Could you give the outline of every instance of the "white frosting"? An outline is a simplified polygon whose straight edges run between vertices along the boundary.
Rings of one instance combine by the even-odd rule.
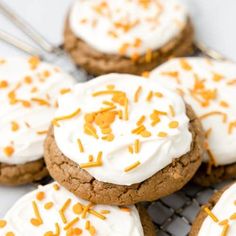
[[[57,192],[53,187],[54,183],[53,183],[42,187],[44,186],[39,186],[38,190],[29,193],[16,202],[14,206],[9,210],[4,219],[7,223],[5,227],[0,229],[0,235],[4,235],[9,231],[13,232],[16,236],[30,236],[28,235],[40,236],[45,235],[46,232],[51,231],[55,233],[55,223],[58,223],[60,230],[60,236],[65,236],[67,231],[63,228],[67,225],[63,223],[59,213],[59,211],[68,198],[72,200],[65,212],[65,215],[68,223],[72,221],[76,217],[80,218],[78,222],[71,228],[80,228],[82,232],[81,236],[91,236],[88,230],[85,229],[85,223],[89,220],[91,225],[95,228],[96,232],[95,236],[142,236],[144,235],[138,211],[134,206],[126,207],[130,210],[128,211],[123,210],[117,206],[101,205],[96,205],[90,208],[106,217],[104,220],[93,215],[88,212],[85,219],[80,215],[74,214],[73,207],[75,204],[79,203],[85,206],[90,203],[77,197],[61,186]],[[37,227],[31,224],[31,219],[36,217],[35,216],[32,205],[32,201],[36,201],[43,223]],[[45,198],[40,201],[36,199],[37,192],[45,192]],[[54,203],[51,209],[45,210],[44,205],[49,202]],[[110,212],[107,214],[102,214],[103,209]]]
[[[146,1],[138,0],[76,0],[71,10],[69,20],[71,28],[75,35],[83,40],[92,47],[103,53],[112,54],[119,54],[120,49],[123,45],[128,43],[130,45],[123,54],[130,57],[133,53],[145,54],[149,48],[151,50],[156,50],[160,48],[177,36],[179,36],[186,24],[187,20],[187,16],[186,9],[181,4],[174,0],[150,0]],[[136,39],[140,39],[141,41],[140,45],[133,46]],[[132,27],[129,25],[135,25]]]
[[[236,223],[235,219],[230,221],[229,217],[236,213],[236,207],[235,203],[236,197],[236,184],[234,184],[226,190],[222,195],[219,200],[216,204],[211,211],[212,211],[214,215],[218,218],[219,222],[224,221],[222,220],[228,219],[229,228],[226,235],[229,236],[235,236],[236,234]],[[212,236],[210,235],[218,236],[222,236],[223,226],[218,223],[214,222],[210,216],[207,216],[202,225],[198,234],[198,236]]]
[[[75,162],[80,165],[88,162],[89,155],[93,155],[96,160],[98,152],[102,152],[102,165],[98,167],[85,168],[91,175],[100,181],[123,185],[130,185],[135,183],[139,183],[147,179],[171,163],[173,159],[181,156],[189,151],[192,140],[192,136],[188,129],[189,120],[185,112],[185,105],[181,97],[177,94],[163,88],[156,83],[152,83],[143,77],[121,74],[109,74],[83,84],[76,85],[71,93],[64,96],[59,100],[59,107],[56,113],[56,117],[64,116],[72,113],[80,107],[81,113],[72,119],[60,121],[59,126],[54,126],[55,139],[58,146],[64,155]],[[120,119],[116,116],[115,120],[111,125],[112,133],[114,137],[113,141],[109,142],[101,138],[104,136],[98,126],[94,125],[99,139],[84,133],[84,118],[87,113],[99,111],[101,108],[110,107],[103,104],[103,100],[113,102],[111,94],[100,96],[92,96],[96,92],[107,90],[107,85],[114,85],[116,91],[121,91],[125,92],[128,99],[128,120]],[[131,133],[137,127],[136,123],[143,114],[147,117],[143,124],[151,134],[150,138]],[[161,111],[167,112],[167,115],[159,115],[160,122],[152,127],[150,116],[154,109]],[[140,152],[131,154],[128,149],[129,145],[133,146],[138,138],[140,142]],[[163,97],[159,98],[154,95],[150,102],[145,101],[150,91],[162,93]],[[140,86],[142,89],[138,103],[134,103],[134,95]],[[125,173],[125,168],[137,162],[139,161],[140,165]],[[179,121],[179,127],[174,129],[168,126],[171,121]],[[80,152],[77,139],[80,139],[84,148],[84,152]],[[124,111],[124,107],[114,102],[116,106],[115,111],[121,110]],[[176,116],[172,117],[170,110],[170,105],[174,107]],[[168,137],[159,137],[158,132],[166,132]]]
[[[58,71],[59,69],[51,65],[35,61],[35,69],[31,69],[30,59],[34,64],[34,59],[26,58],[4,58],[6,59],[0,59],[0,134],[0,162],[11,164],[21,164],[42,158],[43,154],[43,141],[45,136],[44,132],[47,130],[55,111],[56,98],[60,93],[61,89],[69,87],[76,82],[68,75],[62,72]],[[15,91],[15,99],[18,101],[13,104],[10,103],[9,95],[20,83],[20,85]],[[35,98],[45,100],[49,105],[41,105],[36,101],[31,100]],[[25,100],[31,107],[25,107],[19,100]],[[7,147],[10,148],[10,152],[6,152]],[[25,77],[28,77],[28,83],[25,81]],[[8,83],[5,88],[4,83]]]
[[[225,123],[222,121],[223,117],[222,115],[212,115],[206,118],[202,119],[202,124],[205,131],[212,130],[208,135],[207,140],[209,148],[217,165],[224,165],[236,162],[236,126],[229,131],[230,123],[236,121],[236,105],[235,100],[236,84],[234,81],[236,78],[236,65],[228,62],[220,62],[202,58],[189,58],[185,59],[192,69],[188,70],[184,69],[181,65],[182,59],[174,59],[166,63],[153,71],[150,76],[153,81],[163,84],[173,89],[179,88],[183,90],[185,99],[193,108],[196,113],[199,117],[210,112],[218,111],[227,114],[227,120]],[[204,91],[208,90],[213,91],[215,90],[216,96],[211,99],[208,106],[203,106],[192,96],[190,92],[195,86],[196,76],[199,76],[198,80],[204,80],[204,90],[200,89],[197,96],[200,101],[203,101]],[[168,72],[177,72],[178,74],[177,79],[171,76],[164,75],[162,74]],[[222,101],[227,103],[229,107],[222,106]],[[223,79],[214,79],[214,76]],[[178,79],[181,83],[176,83]],[[205,157],[205,161],[209,160]],[[200,95],[201,92],[203,96]],[[214,75],[218,74],[218,76]]]

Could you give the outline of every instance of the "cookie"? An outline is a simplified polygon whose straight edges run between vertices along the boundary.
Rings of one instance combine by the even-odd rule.
[[[56,97],[62,93],[66,93],[75,82],[70,76],[60,71],[60,69],[42,62],[36,57],[28,58],[0,58],[0,100],[1,104],[0,111],[0,130],[1,134],[0,139],[0,184],[9,185],[17,185],[29,183],[33,181],[37,181],[48,175],[43,158],[43,142],[57,106]]]
[[[206,236],[210,235],[219,236],[232,236],[236,234],[236,225],[235,221],[236,215],[235,213],[236,209],[235,201],[236,191],[236,183],[219,191],[214,194],[207,204],[204,205],[194,221],[190,234],[190,236]]]
[[[55,235],[66,236],[81,235],[86,236],[106,236],[110,235],[119,236],[155,236],[155,229],[149,217],[143,207],[127,206],[123,207],[104,205],[97,205],[81,199],[69,192],[55,182],[45,186],[41,186],[36,190],[27,194],[15,203],[15,205],[10,209],[2,220],[0,220],[0,234],[15,236],[20,235],[24,236],[29,235],[40,236],[44,235],[45,236]]]
[[[173,0],[130,1],[122,0],[118,1],[114,0],[99,0],[95,1],[91,0],[87,1],[80,0],[76,0],[71,9],[67,20],[65,24],[64,41],[65,48],[72,57],[76,64],[82,67],[89,73],[93,75],[100,75],[114,72],[121,73],[126,73],[139,75],[144,72],[152,69],[172,57],[187,55],[191,53],[193,42],[193,28],[185,7]]]
[[[200,168],[194,179],[196,183],[207,186],[236,176],[236,118],[236,105],[234,101],[236,85],[236,65],[229,62],[217,61],[206,58],[181,58],[171,60],[156,69],[150,73],[150,80],[154,81],[177,91],[182,94],[187,103],[191,105],[202,124],[205,132],[205,147],[207,151],[204,156],[204,162]]]
[[[76,195],[87,200],[100,204],[127,205],[143,201],[151,201],[175,192],[184,186],[196,172],[201,162],[203,140],[201,127],[192,110],[188,105],[186,112],[186,105],[179,95],[141,77],[129,75],[115,74],[102,76],[83,84],[76,85],[72,91],[59,100],[59,106],[51,128],[46,139],[44,156],[50,174],[61,184]]]

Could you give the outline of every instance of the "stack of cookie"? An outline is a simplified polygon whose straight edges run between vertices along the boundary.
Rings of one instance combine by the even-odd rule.
[[[194,182],[207,187],[236,175],[235,161],[236,121],[236,107],[234,103],[236,66],[227,62],[219,62],[203,58],[182,58],[172,59],[156,69],[154,68],[171,57],[186,55],[192,48],[193,30],[185,8],[173,0],[77,0],[73,5],[66,21],[65,38],[65,48],[71,55],[76,63],[93,75],[98,75],[116,71],[120,73],[103,75],[83,84],[75,84],[74,79],[64,73],[60,69],[42,62],[34,56],[28,59],[12,58],[0,59],[0,99],[2,103],[0,110],[0,118],[2,133],[0,140],[0,184],[18,185],[40,180],[49,174],[57,181],[40,187],[18,201],[0,222],[0,235],[9,236],[63,236],[89,235],[108,236],[155,236],[155,230],[147,214],[140,204],[144,201],[154,201],[177,191],[193,178]],[[235,234],[235,184],[216,195],[201,211],[192,229],[191,235],[213,235],[230,236]]]

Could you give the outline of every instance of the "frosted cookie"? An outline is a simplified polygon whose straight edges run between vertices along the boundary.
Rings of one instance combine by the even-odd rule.
[[[53,183],[45,186],[41,186],[36,190],[27,194],[15,203],[15,204],[7,213],[4,219],[0,219],[0,235],[13,236],[27,236],[31,235],[38,236],[77,236],[75,235],[87,236],[155,236],[155,230],[145,210],[141,207],[129,206],[123,207],[103,205],[96,205],[77,197],[56,183]]]
[[[205,145],[207,152],[204,158],[204,163],[197,174],[195,181],[202,185],[210,185],[219,181],[236,176],[236,103],[234,102],[236,89],[236,65],[228,62],[223,62],[211,60],[203,58],[185,58],[183,59],[174,59],[166,63],[153,71],[150,76],[152,80],[179,91],[183,96],[187,103],[191,105],[202,124],[205,131],[206,140]]]
[[[23,184],[42,179],[48,174],[43,158],[43,143],[50,123],[52,119],[57,106],[56,97],[62,93],[66,93],[75,82],[70,76],[60,71],[60,69],[42,62],[35,56],[30,58],[6,58],[0,59],[0,140],[0,184],[13,185]]]
[[[97,75],[105,74],[113,72],[136,74],[140,75],[143,71],[148,71],[154,68],[171,57],[186,55],[192,51],[193,31],[186,8],[175,0],[97,0],[75,0],[68,15],[68,18],[65,24],[64,43],[65,49],[70,53],[76,64],[87,70],[90,74]]]
[[[235,222],[236,216],[236,183],[215,193],[207,204],[203,206],[196,219],[193,224],[190,236],[207,236],[211,235],[218,236],[232,236],[236,235],[236,220]]]
[[[45,142],[45,160],[50,174],[60,183],[76,195],[92,202],[103,204],[125,205],[143,201],[151,201],[169,194],[183,187],[194,174],[201,162],[202,134],[199,123],[190,107],[186,107],[184,102],[178,94],[164,88],[142,77],[118,74],[109,74],[83,84],[76,85],[71,92],[59,99],[59,106],[53,121],[53,126],[50,130]]]

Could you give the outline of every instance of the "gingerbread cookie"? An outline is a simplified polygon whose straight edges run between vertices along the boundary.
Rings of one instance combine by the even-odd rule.
[[[43,141],[46,135],[50,123],[55,111],[57,105],[56,98],[60,93],[66,93],[75,82],[71,77],[60,71],[60,69],[42,62],[35,56],[30,58],[4,58],[0,59],[0,100],[1,104],[0,111],[0,129],[1,133],[0,140],[0,184],[13,185],[23,184],[42,179],[48,174],[43,159]]]
[[[142,77],[118,74],[112,74],[99,77],[89,82],[76,85],[71,92],[59,99],[59,106],[51,128],[45,142],[45,160],[50,174],[61,184],[78,196],[96,203],[122,205],[132,204],[142,201],[151,201],[167,195],[180,189],[187,183],[197,170],[201,162],[202,148],[202,131],[199,123],[190,107],[186,107],[184,102],[178,94],[164,88]]]
[[[219,191],[215,193],[207,204],[203,206],[196,219],[193,224],[190,234],[190,236],[207,236],[211,235],[218,236],[234,236],[236,233],[236,225],[235,221],[236,217],[236,206],[235,202],[236,190],[236,184],[232,184],[232,185]]]
[[[234,101],[236,86],[236,65],[228,62],[216,61],[205,58],[182,58],[171,60],[153,71],[150,75],[150,79],[178,91],[183,96],[187,103],[191,105],[202,124],[205,131],[205,139],[206,137],[205,147],[207,151],[204,158],[204,162],[193,180],[199,184],[206,186],[219,182],[225,179],[236,177],[236,105]]]
[[[193,35],[193,29],[186,10],[184,6],[174,0],[152,0],[146,1],[134,0],[130,1],[124,0],[76,0],[71,8],[68,18],[65,24],[64,43],[65,48],[69,53],[77,64],[93,75],[99,75],[114,72],[136,74],[140,75],[142,72],[150,70],[154,68],[171,57],[186,55],[192,51]]]
[[[77,197],[56,183],[52,183],[45,186],[41,186],[36,190],[27,194],[15,203],[15,204],[7,213],[4,219],[0,219],[0,234],[10,236],[27,236],[31,235],[38,236],[50,236],[54,235],[67,236],[81,235],[86,236],[140,236],[155,236],[155,229],[150,219],[145,210],[141,207],[129,206],[123,207],[103,205],[97,205],[81,199]]]

